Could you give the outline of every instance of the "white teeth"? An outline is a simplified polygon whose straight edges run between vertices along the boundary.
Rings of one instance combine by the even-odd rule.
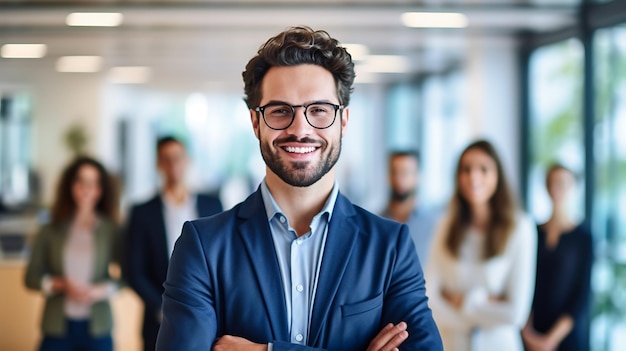
[[[297,153],[301,154],[308,153],[315,151],[316,148],[314,147],[285,147],[284,149],[288,152],[293,153]]]

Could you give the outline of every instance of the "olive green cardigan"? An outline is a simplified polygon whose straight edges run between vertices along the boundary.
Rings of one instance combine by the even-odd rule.
[[[33,244],[31,256],[25,276],[25,283],[28,288],[41,291],[44,276],[57,277],[63,276],[64,272],[63,263],[63,255],[65,243],[70,230],[70,222],[59,226],[47,225],[42,227]],[[113,262],[119,262],[120,252],[120,233],[119,226],[112,221],[105,219],[100,219],[94,231],[95,238],[94,245],[94,264],[92,282],[97,283],[113,281],[109,274],[109,264]],[[63,294],[53,294],[47,296],[41,324],[44,335],[63,336],[66,332],[66,326],[64,308],[65,299]],[[95,302],[92,306],[89,323],[91,336],[99,336],[108,334],[112,331],[113,321],[111,308],[108,300]]]

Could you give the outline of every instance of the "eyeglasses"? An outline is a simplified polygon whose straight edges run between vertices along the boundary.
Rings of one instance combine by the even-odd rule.
[[[260,112],[267,126],[272,129],[277,130],[283,130],[288,128],[293,122],[295,118],[295,109],[299,107],[304,108],[304,114],[307,121],[312,127],[319,129],[325,129],[330,127],[334,122],[336,118],[337,110],[343,109],[344,105],[338,105],[326,102],[314,102],[306,105],[291,105],[284,103],[270,103],[263,106],[256,107],[255,111]]]

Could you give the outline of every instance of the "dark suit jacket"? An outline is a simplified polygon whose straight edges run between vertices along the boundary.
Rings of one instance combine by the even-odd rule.
[[[243,337],[257,343],[274,342],[274,350],[365,350],[370,342],[387,323],[408,322],[409,337],[402,346],[401,350],[442,350],[441,339],[427,303],[423,275],[407,226],[378,217],[350,203],[348,199],[339,193],[331,219],[310,324],[309,347],[289,343],[290,338],[281,275],[261,194],[258,190],[244,202],[219,215],[186,223],[174,251],[168,273],[163,300],[164,319],[159,332],[157,347],[159,351],[182,350],[210,350],[217,337],[227,334]]]
[[[140,204],[132,208],[128,222],[125,240],[125,257],[123,270],[126,281],[137,293],[145,303],[144,322],[144,335],[152,331],[155,336],[158,329],[158,318],[161,308],[161,297],[169,263],[169,254],[167,246],[163,209],[163,200],[159,194],[146,203]],[[222,205],[218,198],[203,194],[198,194],[196,206],[199,217],[209,216],[222,211]]]

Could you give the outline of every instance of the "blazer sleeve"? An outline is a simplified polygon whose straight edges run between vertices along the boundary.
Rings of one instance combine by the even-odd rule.
[[[204,253],[198,231],[191,222],[186,222],[183,227],[182,232],[175,246],[168,270],[167,278],[164,284],[165,290],[163,297],[163,320],[158,334],[156,351],[184,350],[189,351],[204,351],[211,350],[217,334],[217,321],[212,290],[209,280],[209,271],[206,263],[207,259]]]
[[[577,320],[581,314],[585,311],[589,303],[590,291],[591,270],[593,262],[593,240],[590,232],[585,227],[579,236],[579,246],[580,252],[579,256],[578,277],[576,288],[572,290],[572,294],[566,305],[565,313]]]
[[[473,322],[457,309],[450,304],[446,299],[444,299],[441,293],[443,289],[442,276],[447,273],[442,269],[444,261],[447,255],[447,250],[445,243],[447,219],[443,219],[437,226],[437,229],[431,245],[431,250],[426,268],[426,278],[428,295],[435,320],[437,324],[451,330],[468,331],[473,327]]]
[[[27,288],[34,290],[42,290],[42,281],[44,277],[50,273],[47,264],[46,256],[48,251],[48,238],[49,234],[47,227],[43,227],[36,236],[34,240],[28,265],[26,270],[25,279],[25,284]]]
[[[443,350],[441,338],[429,307],[423,271],[418,259],[407,225],[403,224],[395,245],[396,259],[392,266],[391,279],[387,292],[384,298],[382,320],[383,324],[406,321],[409,338],[400,346],[400,350]]]
[[[537,239],[536,226],[525,216],[519,216],[516,228],[505,253],[511,256],[511,263],[510,272],[506,286],[504,300],[496,302],[490,300],[483,294],[474,294],[470,292],[466,297],[461,311],[478,326],[487,327],[503,324],[515,324],[521,329],[527,320],[531,308],[535,282],[536,266],[536,255]]]
[[[137,207],[134,207],[131,212],[124,239],[123,267],[122,267],[124,279],[141,298],[144,302],[146,306],[155,316],[159,314],[161,309],[161,288],[152,281],[149,277],[149,268],[150,262],[146,252],[147,248],[146,244],[150,239],[146,226],[142,222],[143,218],[146,214]]]
[[[115,264],[121,271],[123,262],[123,246],[124,232],[122,227],[117,224],[113,224],[112,233],[112,249],[111,256],[109,264]],[[115,291],[121,288],[126,286],[126,282],[124,278],[123,273],[119,275],[121,276],[116,275],[112,277],[108,275],[111,281],[112,287]],[[109,271],[106,273],[109,274]]]

